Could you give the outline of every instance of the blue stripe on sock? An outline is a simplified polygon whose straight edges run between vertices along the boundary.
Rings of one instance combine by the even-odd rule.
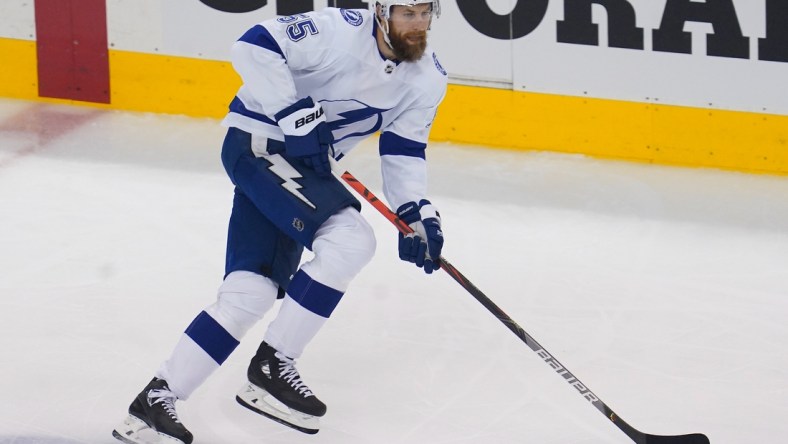
[[[325,318],[329,318],[334,309],[338,304],[344,293],[322,284],[312,279],[308,274],[300,269],[293,277],[287,289],[287,294],[301,306],[314,313]]]
[[[185,334],[193,340],[210,356],[220,365],[224,362],[239,344],[237,340],[215,320],[207,313],[203,311],[195,318],[185,331]]]

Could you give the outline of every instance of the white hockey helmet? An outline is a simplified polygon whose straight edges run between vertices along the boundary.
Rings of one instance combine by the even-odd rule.
[[[396,5],[407,6],[412,6],[420,4],[432,4],[432,12],[435,18],[439,18],[441,10],[440,5],[440,0],[371,0],[369,3],[371,11],[377,16],[376,11],[376,6],[381,4],[381,14],[384,20],[390,20],[390,13],[391,7]]]

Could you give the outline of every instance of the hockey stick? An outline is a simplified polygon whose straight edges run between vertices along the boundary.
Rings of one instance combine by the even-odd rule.
[[[439,259],[442,270],[446,272],[510,330],[527,345],[547,364],[561,376],[598,410],[637,444],[710,444],[709,438],[702,434],[693,434],[670,436],[646,434],[632,427],[621,418],[585,385],[578,380],[573,374],[548,352],[532,337],[449,262],[441,255]],[[381,201],[374,194],[347,171],[339,173],[336,164],[332,162],[332,168],[343,180],[404,234],[408,234],[413,232],[409,225],[401,220]]]

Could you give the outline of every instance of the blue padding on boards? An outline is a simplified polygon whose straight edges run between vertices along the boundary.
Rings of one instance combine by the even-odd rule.
[[[239,344],[237,340],[215,320],[207,313],[203,311],[195,318],[185,331],[185,334],[193,340],[210,356],[220,365],[224,362]]]
[[[293,277],[291,282],[287,290],[288,295],[306,309],[316,314],[325,318],[329,318],[334,309],[338,304],[344,293],[322,284],[314,280],[306,273],[300,269]]]

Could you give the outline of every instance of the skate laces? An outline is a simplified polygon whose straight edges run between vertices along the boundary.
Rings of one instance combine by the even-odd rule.
[[[308,386],[302,381],[298,372],[295,367],[295,361],[276,351],[275,356],[279,361],[279,372],[280,378],[286,381],[300,394],[306,398],[307,397],[314,396]]]
[[[152,406],[159,403],[165,411],[176,423],[180,423],[174,404],[178,397],[170,391],[165,389],[153,389],[148,392],[148,400],[150,405]]]

